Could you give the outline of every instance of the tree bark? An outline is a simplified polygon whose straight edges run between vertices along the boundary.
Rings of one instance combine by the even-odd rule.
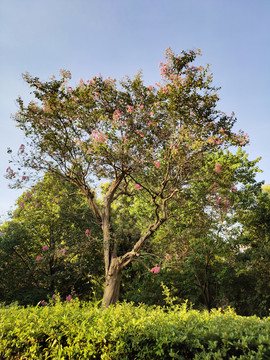
[[[104,293],[102,303],[102,308],[106,308],[112,304],[114,304],[118,301],[119,297],[120,289],[121,275],[122,269],[118,258],[112,258],[110,266],[108,271],[106,275]]]

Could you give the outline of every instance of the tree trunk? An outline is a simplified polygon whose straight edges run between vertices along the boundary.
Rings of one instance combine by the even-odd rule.
[[[118,301],[119,297],[120,290],[121,274],[122,271],[118,258],[112,258],[108,273],[107,273],[105,282],[105,286],[102,303],[102,308],[107,308],[109,305],[114,304]]]

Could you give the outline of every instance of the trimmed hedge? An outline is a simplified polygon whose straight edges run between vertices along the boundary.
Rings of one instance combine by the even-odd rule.
[[[238,316],[231,308],[225,311],[217,310],[210,312],[200,312],[196,310],[187,310],[186,304],[180,307],[176,306],[172,308],[149,307],[144,305],[137,306],[127,303],[112,306],[105,310],[101,310],[96,304],[73,302],[63,304],[59,302],[42,307],[30,307],[24,308],[17,306],[1,307],[0,312],[0,359],[32,360],[37,359],[99,359],[108,360],[119,359],[123,360],[188,359],[270,359],[270,318],[246,317]]]

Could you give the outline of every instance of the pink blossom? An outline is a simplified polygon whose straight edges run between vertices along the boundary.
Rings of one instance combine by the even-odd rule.
[[[70,295],[69,295],[66,297],[66,301],[71,301],[72,300],[72,296]]]
[[[66,254],[65,255],[66,251],[65,248],[60,248],[62,249],[57,249],[56,251],[56,255],[55,253],[54,258],[58,258],[60,256],[65,256]]]
[[[225,204],[225,208],[228,209],[230,206],[230,202],[227,196],[224,206]]]
[[[132,113],[134,109],[134,107],[129,105],[127,105],[127,112]]]
[[[142,186],[138,185],[140,184],[135,184],[136,191],[137,189],[138,191],[142,189]]]
[[[220,163],[217,163],[214,170],[216,173],[220,173],[221,169],[221,167],[222,167]]]
[[[158,161],[154,161],[155,166],[156,168],[160,168],[160,162]]]
[[[45,306],[46,305],[46,301],[44,300],[42,300],[41,303],[42,306]]]
[[[42,250],[45,251],[49,249],[50,248],[46,245],[42,247]]]
[[[40,261],[44,258],[41,256],[37,256],[36,259],[36,261]]]
[[[87,228],[85,232],[86,236],[89,236],[90,234],[90,230],[88,229]]]
[[[93,130],[91,135],[94,140],[98,142],[103,142],[104,144],[107,140],[109,138],[102,133],[103,132],[98,132],[97,130]]]
[[[238,190],[237,187],[233,186],[231,188],[232,191],[237,191]]]
[[[30,192],[26,192],[25,194],[26,198],[31,198],[32,196]]]
[[[158,266],[156,266],[152,268],[151,271],[155,274],[159,273],[160,271],[160,267]]]
[[[217,139],[216,142],[217,145],[221,145],[223,142],[223,140],[221,139]]]
[[[115,110],[115,111],[113,115],[113,119],[115,120],[119,120],[121,117],[122,116],[119,110]]]

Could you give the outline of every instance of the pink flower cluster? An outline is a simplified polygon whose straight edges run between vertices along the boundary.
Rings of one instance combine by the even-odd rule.
[[[19,148],[19,153],[21,153],[19,154],[24,153],[25,149],[25,145],[23,144],[21,144]]]
[[[13,179],[16,175],[16,174],[9,166],[6,170],[6,174],[7,173],[5,177],[8,179]]]
[[[214,170],[216,173],[220,173],[221,169],[221,167],[222,167],[220,163],[217,163],[214,169]]]
[[[127,105],[127,111],[128,113],[132,113],[134,111],[134,107],[129,105]]]
[[[160,168],[160,162],[158,161],[154,161],[154,164],[156,168]]]
[[[119,110],[115,110],[113,115],[113,119],[117,121],[118,120],[120,119],[122,115]]]
[[[95,141],[105,143],[107,140],[107,136],[106,136],[101,132],[99,132],[95,130],[93,130],[91,135]]]
[[[27,201],[27,200],[32,198],[32,194],[30,192],[26,192],[25,195],[25,201]]]
[[[86,236],[89,236],[91,233],[89,229],[86,229],[85,232]]]
[[[222,196],[216,198],[216,205],[219,205],[217,206],[221,205],[221,206],[223,205],[225,209],[223,210],[226,212],[227,212],[229,207],[230,207],[230,203],[228,195],[227,194],[226,198]]]
[[[136,191],[137,189],[138,191],[142,189],[142,186],[138,185],[140,184],[135,184]]]
[[[62,249],[57,249],[55,255],[54,254],[54,259],[58,258],[62,256],[64,256],[62,257],[66,256],[66,252],[65,248],[60,248]]]
[[[159,273],[160,271],[160,267],[158,266],[156,266],[152,268],[151,271],[155,274]]]
[[[165,260],[168,261],[169,261],[173,258],[172,257],[170,254],[166,254],[165,256]]]

